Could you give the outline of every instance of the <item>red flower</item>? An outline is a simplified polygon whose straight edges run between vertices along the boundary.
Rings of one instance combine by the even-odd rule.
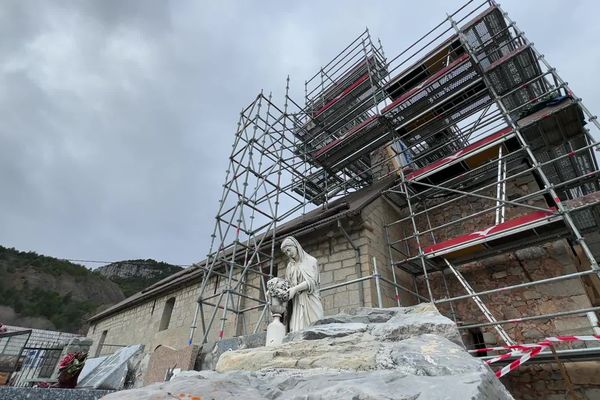
[[[60,361],[59,365],[59,369],[63,369],[66,368],[71,365],[76,358],[76,353],[69,353]]]

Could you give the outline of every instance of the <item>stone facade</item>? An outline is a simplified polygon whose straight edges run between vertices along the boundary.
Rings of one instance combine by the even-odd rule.
[[[90,354],[104,355],[112,353],[117,350],[120,346],[134,344],[144,344],[146,352],[151,352],[160,345],[180,348],[186,345],[195,305],[199,290],[198,282],[193,282],[189,286],[181,287],[143,303],[138,304],[91,324],[87,336],[95,341]],[[175,298],[175,301],[168,329],[159,331],[160,322],[166,303],[170,298]],[[103,347],[97,352],[99,344]]]
[[[575,265],[577,261],[566,242],[562,240],[542,246],[519,250],[510,254],[497,256],[465,265],[460,269],[461,273],[476,291],[481,291],[576,272]],[[579,278],[554,283],[545,284],[489,295],[482,298],[494,316],[499,320],[503,320],[591,307],[590,301],[586,294],[584,285]],[[542,340],[547,336],[566,335],[593,334],[589,320],[584,316],[568,316],[549,320],[535,320],[505,325],[505,330],[518,343],[530,343]],[[454,313],[458,322],[464,325],[486,321],[471,298],[454,302],[452,308],[447,304],[438,305],[443,314],[452,317]],[[439,299],[447,296],[440,272],[430,274],[430,282],[435,297]],[[466,293],[459,282],[450,274],[446,273],[446,279],[450,296],[456,296]],[[488,345],[500,344],[493,327],[482,327]],[[422,277],[418,282],[422,292],[426,290]]]
[[[526,365],[501,380],[517,400],[535,400],[539,399],[552,400],[569,400],[574,397],[565,395],[569,388],[565,381],[557,364],[543,364],[539,365]],[[577,396],[576,398],[589,400],[600,399],[600,379],[598,362],[587,361],[574,363],[567,362],[563,363],[566,372]]]
[[[589,269],[589,264],[577,246],[572,246],[565,238],[490,257],[458,266],[459,271],[477,292],[529,282]],[[483,300],[497,320],[506,320],[598,306],[589,278],[575,278],[554,283],[537,285],[483,296]],[[494,226],[494,211],[479,213],[480,211],[495,206],[495,200],[454,196],[455,201],[441,207],[437,206],[450,198],[428,199],[418,204],[416,212],[427,210],[416,218],[417,228],[420,232],[464,218],[460,223],[450,225],[420,235],[421,247]],[[503,381],[517,399],[567,399],[565,383],[556,363],[540,365],[526,365],[504,377]],[[595,333],[593,322],[585,315],[580,314],[548,319],[538,319],[503,325],[509,336],[518,343],[535,343],[549,336],[564,335],[591,335]],[[459,326],[478,324],[487,321],[473,300],[464,299],[450,304],[446,303],[438,305],[441,313],[455,320]],[[429,273],[429,281],[434,297],[440,299],[464,295],[466,291],[450,270],[446,269],[444,275],[440,272]],[[504,344],[492,325],[461,330],[464,343],[472,346],[476,341],[487,347]],[[540,189],[537,183],[529,175],[507,182],[508,199],[516,198]],[[567,371],[580,393],[597,393],[600,381],[591,379],[583,383],[575,383],[574,371],[584,363],[566,363]],[[506,206],[506,220],[534,211],[523,207]],[[422,294],[428,293],[425,279],[422,275],[417,278],[418,291]],[[539,207],[548,207],[542,196],[528,200],[528,204]],[[405,231],[405,237],[412,234],[413,229],[408,220],[398,228]],[[407,247],[409,254],[413,256],[417,254],[416,240],[410,240]],[[559,346],[561,349],[585,347],[589,345],[582,342]],[[600,362],[591,362],[585,367],[596,371],[600,370]],[[490,188],[477,193],[494,198],[494,190]]]
[[[383,307],[405,306],[417,303],[417,298],[411,293],[396,288],[389,282],[394,282],[423,296],[427,293],[424,279],[390,267],[390,254],[387,243],[412,235],[412,226],[407,222],[395,225],[386,230],[386,225],[407,215],[406,208],[400,209],[381,196],[362,208],[359,214],[346,217],[298,237],[305,250],[317,258],[320,267],[321,293],[325,315],[332,315],[351,307],[378,307],[380,300]],[[150,354],[161,345],[183,350],[187,345],[199,290],[199,278],[187,282],[146,301],[93,322],[87,337],[93,338],[96,346],[103,341],[104,345],[100,353],[108,353],[115,350],[109,346],[142,343]],[[561,239],[545,244],[495,256],[460,266],[460,270],[476,291],[496,288],[569,273],[588,268],[578,248]],[[483,299],[497,319],[502,320],[588,307],[597,305],[590,296],[590,287],[584,279],[577,278],[488,296]],[[594,332],[587,316],[576,315],[549,320],[536,320],[504,325],[509,335],[518,343],[531,343],[552,335],[589,334]],[[555,364],[536,365],[532,364],[508,375],[503,381],[519,399],[530,399],[543,381],[547,398],[560,398],[565,395],[564,384]],[[428,215],[422,214],[415,219],[420,232],[495,205],[493,200],[466,198],[448,206],[436,207],[447,199],[427,199],[420,206],[427,207]],[[493,210],[420,237],[424,246],[494,225]],[[230,337],[264,330],[269,321],[261,319],[261,307],[238,318],[229,313],[223,327],[223,337]],[[440,312],[463,326],[486,321],[472,300],[466,299],[454,303],[452,308],[447,304],[439,305]],[[446,285],[440,272],[430,274],[430,283],[436,299],[466,294],[459,282],[446,271]],[[486,345],[502,344],[492,326],[474,330],[462,329],[463,339],[468,345],[482,338]],[[509,199],[536,191],[537,184],[530,178],[524,177],[508,184]],[[261,299],[261,277],[253,274],[246,283],[246,295]],[[167,301],[175,299],[168,327],[160,331],[160,324]],[[208,342],[219,339],[222,313],[219,309]],[[521,207],[507,207],[505,218],[509,219],[532,211]],[[276,276],[285,276],[286,263],[282,254],[275,259]],[[224,278],[216,278],[208,286],[215,294],[226,284]],[[598,383],[592,379],[576,385],[591,394]],[[205,304],[203,312],[206,322],[210,319],[213,309]],[[544,206],[545,201],[541,197],[531,199],[529,205]],[[406,248],[411,255],[416,254],[416,245],[410,240]],[[194,337],[194,344],[200,344],[202,333],[199,327]],[[253,307],[255,302],[243,300],[239,308]],[[573,363],[566,370],[575,371],[583,363]],[[335,287],[339,284],[368,277],[361,281]],[[494,196],[492,189],[478,193]],[[600,368],[598,364],[589,364],[588,369]],[[376,263],[378,275],[373,277]]]
[[[373,274],[373,256],[377,261],[381,275],[393,281],[390,271],[383,230],[380,225],[384,214],[381,208],[386,206],[384,200],[379,198],[365,208],[361,215],[340,220],[341,228],[335,223],[298,238],[305,250],[317,258],[320,267],[321,293],[325,314],[330,315],[348,307],[377,306],[377,293],[374,278],[338,287],[333,286]],[[151,352],[159,346],[167,346],[178,349],[187,346],[199,291],[200,280],[196,279],[146,301],[92,322],[87,336],[95,340],[91,353],[100,355],[114,352],[118,346],[136,343],[144,344],[147,352]],[[237,318],[230,312],[224,325],[223,337],[252,333],[259,322],[261,308]],[[249,297],[260,298],[261,276],[251,275],[246,283],[246,293]],[[395,294],[390,285],[380,281],[385,306],[396,305]],[[175,298],[168,329],[160,330],[160,325],[168,300]],[[217,340],[220,332],[219,320],[223,314],[219,310],[207,341]],[[285,258],[280,254],[275,261],[277,276],[285,276]],[[225,278],[215,278],[208,288],[216,294],[225,284]],[[204,305],[204,319],[208,321],[214,308]],[[197,328],[193,344],[199,344],[202,338],[201,328]],[[245,300],[239,308],[257,305],[252,300]],[[262,319],[260,330],[264,330],[269,321]],[[100,343],[103,347],[97,352]]]

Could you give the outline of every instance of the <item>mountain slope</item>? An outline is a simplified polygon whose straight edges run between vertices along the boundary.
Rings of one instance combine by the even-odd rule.
[[[1,323],[44,329],[55,329],[70,332],[85,332],[85,319],[93,314],[125,298],[119,286],[97,273],[91,271],[80,265],[31,252],[24,252],[0,246],[0,319]]]
[[[112,263],[97,269],[94,271],[118,284],[127,297],[142,290],[147,287],[170,275],[183,269],[182,267],[177,266],[151,259],[145,260],[129,260]]]

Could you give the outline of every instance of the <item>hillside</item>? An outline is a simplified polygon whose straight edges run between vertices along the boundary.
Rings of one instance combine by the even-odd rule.
[[[106,265],[95,270],[98,273],[119,285],[126,297],[138,292],[170,275],[183,269],[182,267],[177,266],[151,259],[145,260],[130,260],[117,262]]]
[[[121,300],[125,297],[118,285],[102,276],[80,265],[31,252],[24,252],[0,246],[0,321],[5,324],[44,329],[53,329],[70,332],[85,332],[85,320],[93,314]]]

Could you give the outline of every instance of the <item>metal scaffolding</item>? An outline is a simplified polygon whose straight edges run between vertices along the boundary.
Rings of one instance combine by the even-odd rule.
[[[245,312],[261,312],[255,331],[266,322],[265,281],[274,275],[275,250],[281,222],[315,207],[326,207],[331,200],[372,184],[383,176],[396,176],[396,183],[383,194],[405,214],[385,226],[386,232],[409,229],[411,233],[388,243],[397,304],[401,292],[418,301],[426,300],[442,305],[473,300],[484,317],[484,322],[460,326],[464,329],[491,326],[506,345],[514,342],[503,327],[516,320],[497,320],[486,304],[486,295],[584,277],[598,279],[600,271],[593,252],[586,242],[586,233],[598,230],[600,214],[599,202],[578,201],[600,191],[599,168],[594,150],[599,147],[587,125],[600,130],[599,123],[534,46],[493,0],[475,4],[471,0],[394,58],[387,59],[379,42],[374,43],[367,29],[305,83],[305,105],[299,105],[289,95],[289,77],[283,108],[262,93],[241,112],[208,257],[202,266],[204,274],[189,343],[193,340],[197,323],[201,323],[204,344],[219,315],[218,337],[222,337],[228,320],[238,334],[248,334]],[[589,269],[477,292],[461,273],[461,265],[563,238],[580,247],[589,263]],[[397,284],[396,272],[402,270],[425,282],[426,296]],[[523,317],[527,320],[585,314],[597,327],[596,307]],[[431,214],[469,202],[469,212],[444,220],[432,220]],[[467,293],[451,296],[445,283],[446,275],[455,277]],[[447,295],[436,299],[431,276],[442,276]],[[382,160],[371,156],[384,147],[391,151]],[[532,182],[527,190],[515,191],[516,182]],[[347,284],[373,278],[377,284],[381,278],[378,273]],[[476,230],[464,232],[475,220]],[[390,164],[395,169],[381,173]]]
[[[493,326],[499,339],[508,345],[515,343],[504,329],[505,325],[534,320],[549,320],[567,315],[587,315],[591,330],[598,332],[597,306],[499,321],[485,304],[484,298],[493,294],[587,276],[597,280],[600,271],[593,252],[586,242],[584,233],[597,230],[600,223],[598,202],[588,202],[585,207],[572,207],[573,202],[600,190],[598,163],[594,151],[598,144],[585,125],[589,123],[598,131],[598,123],[552,67],[494,1],[473,7],[468,3],[411,46],[399,64],[411,64],[390,81],[397,86],[390,103],[382,109],[382,115],[393,122],[400,139],[405,145],[401,154],[407,162],[399,170],[400,178],[396,186],[388,190],[387,197],[406,210],[405,216],[387,225],[388,230],[405,224],[413,233],[389,243],[393,268],[400,268],[422,279],[431,302],[450,306],[459,301],[473,301],[483,314],[484,322],[458,326],[463,330]],[[460,266],[491,257],[554,241],[563,237],[580,247],[589,263],[589,269],[476,292],[460,271]],[[436,298],[431,276],[454,276],[466,293],[452,296],[446,286],[446,295]],[[433,221],[430,215],[453,209],[460,210],[459,215],[449,211],[447,219]],[[533,182],[526,191],[515,190],[516,182]]]

